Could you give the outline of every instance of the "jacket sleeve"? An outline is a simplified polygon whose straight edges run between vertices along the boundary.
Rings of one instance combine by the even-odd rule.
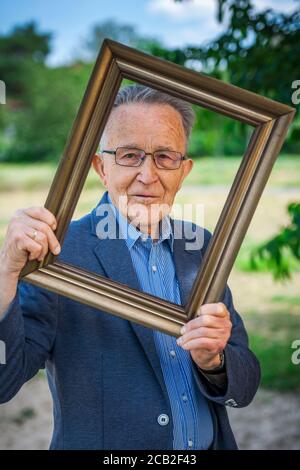
[[[0,364],[0,403],[4,403],[13,398],[25,382],[34,376],[40,368],[45,368],[45,362],[50,357],[56,334],[58,307],[58,295],[25,282],[21,281],[18,285],[17,292],[15,297],[7,309],[0,323],[0,339],[5,346],[6,357],[4,364]]]
[[[220,388],[211,383],[199,370],[193,360],[193,369],[196,381],[201,391],[207,398],[220,404],[235,407],[243,407],[248,405],[252,400],[258,388],[260,381],[260,367],[259,362],[248,346],[248,336],[241,317],[235,309],[230,288],[227,284],[220,301],[226,305],[231,317],[232,325],[232,329],[230,338],[224,351],[227,379],[227,383],[225,389]]]
[[[259,386],[261,373],[259,363],[253,352],[249,349],[248,336],[242,318],[236,310],[234,305],[231,291],[227,283],[219,301],[225,304],[230,314],[232,325],[231,335],[224,352],[225,357],[226,375],[222,374],[223,377],[218,378],[204,374],[192,359],[192,365],[195,378],[201,392],[209,399],[220,404],[235,407],[243,407],[248,405],[252,400]],[[204,242],[201,250],[202,256],[207,249],[212,236],[211,232],[204,228]]]

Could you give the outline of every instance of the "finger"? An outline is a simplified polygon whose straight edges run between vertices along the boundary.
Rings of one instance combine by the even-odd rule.
[[[214,338],[210,338],[203,337],[199,338],[192,339],[181,346],[184,350],[202,349],[206,351],[214,354],[218,354],[219,352],[223,351],[226,345],[225,341],[219,340]]]
[[[201,327],[214,328],[225,328],[230,326],[231,324],[230,318],[218,317],[219,316],[209,315],[203,315],[203,314],[191,320],[186,324],[184,326],[181,330],[181,333],[184,334],[190,331]]]
[[[47,238],[47,244],[54,255],[58,255],[61,250],[60,244],[59,243],[53,231],[49,226],[49,225],[36,219],[31,219],[33,218],[26,217],[25,221],[26,220],[28,224],[29,225],[40,233],[41,231]]]
[[[24,212],[28,215],[33,218],[41,221],[49,225],[54,230],[56,229],[57,225],[56,219],[54,215],[47,209],[43,207],[31,207],[24,210]]]
[[[228,316],[228,312],[227,307],[221,302],[217,302],[219,303],[210,303],[201,305],[199,309],[197,309],[197,315],[214,315],[220,317],[224,317]]]
[[[19,251],[23,251],[28,253],[29,255],[29,260],[38,259],[42,251],[42,245],[33,240],[29,237],[29,236],[25,235],[23,237],[18,240],[16,246]]]
[[[48,241],[47,237],[43,232],[34,230],[33,228],[26,226],[26,235],[28,236],[41,246],[41,251],[39,256],[38,259],[40,262],[45,257],[49,250]],[[36,232],[35,238],[32,238],[32,232]]]
[[[182,345],[193,339],[204,337],[209,338],[214,338],[216,339],[221,338],[226,334],[226,330],[222,328],[223,329],[221,329],[201,327],[192,330],[178,338],[176,343],[182,346]]]

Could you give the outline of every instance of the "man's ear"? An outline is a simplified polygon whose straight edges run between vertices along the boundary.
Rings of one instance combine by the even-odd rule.
[[[184,179],[186,178],[191,171],[194,165],[194,161],[190,158],[189,158],[185,161],[184,162]]]
[[[92,165],[93,167],[96,172],[99,176],[104,186],[107,188],[107,180],[104,168],[104,160],[102,155],[100,154],[96,154],[93,156]]]
[[[188,175],[192,169],[194,165],[194,161],[190,158],[187,158],[189,159],[183,161],[183,170],[179,186],[178,190],[179,189],[180,189],[182,184],[184,180]]]
[[[177,190],[178,192],[181,187],[183,182],[192,169],[194,165],[194,161],[190,158],[187,160],[183,160],[183,172],[182,172],[178,186]]]

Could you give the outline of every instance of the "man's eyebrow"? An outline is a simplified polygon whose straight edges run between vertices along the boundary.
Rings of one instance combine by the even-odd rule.
[[[131,148],[135,148],[142,149],[142,148],[139,144],[132,142],[125,145],[119,145],[119,147]],[[169,145],[164,146],[160,145],[162,146],[158,146],[155,150],[167,150],[174,151],[174,148],[171,146],[167,146]]]
[[[132,144],[132,142],[130,143],[119,145],[119,147],[124,147],[129,148],[134,147],[132,148],[137,148],[141,149],[141,148],[138,144],[133,142]]]
[[[161,146],[156,149],[157,150],[167,150],[174,151],[174,147],[170,146]]]

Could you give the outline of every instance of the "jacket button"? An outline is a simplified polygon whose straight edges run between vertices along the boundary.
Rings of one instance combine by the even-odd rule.
[[[233,399],[229,399],[225,401],[225,405],[228,406],[232,407],[236,407],[238,406],[237,402]]]
[[[163,426],[167,425],[169,422],[169,416],[166,414],[162,414],[160,415],[159,415],[157,420],[160,425]]]

